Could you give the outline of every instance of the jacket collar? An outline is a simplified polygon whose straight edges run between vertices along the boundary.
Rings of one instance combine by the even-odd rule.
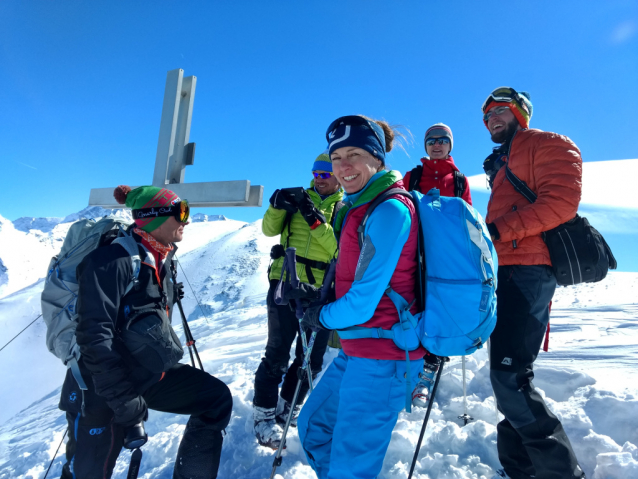
[[[373,176],[362,190],[356,193],[344,195],[344,205],[339,211],[334,223],[334,229],[337,234],[340,232],[343,222],[347,213],[351,208],[355,208],[371,201],[382,192],[389,188],[397,182],[403,179],[400,172],[395,170],[382,170]]]

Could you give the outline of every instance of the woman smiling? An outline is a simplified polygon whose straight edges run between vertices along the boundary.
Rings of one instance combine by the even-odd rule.
[[[344,199],[345,205],[338,213],[334,226],[339,242],[339,254],[335,277],[336,301],[327,305],[308,308],[302,322],[306,328],[342,330],[353,326],[388,329],[399,321],[397,309],[386,292],[389,286],[409,302],[415,298],[417,235],[418,226],[413,203],[402,195],[394,195],[379,205],[369,217],[363,230],[364,243],[360,248],[358,241],[358,229],[372,201],[389,188],[404,188],[400,172],[385,170],[385,153],[392,149],[395,132],[387,123],[360,116],[346,116],[336,120],[328,127],[327,136],[334,173],[346,192]],[[410,352],[410,378],[406,373],[406,352],[396,346],[392,340],[372,338],[342,339],[343,349],[327,370],[301,411],[298,422],[300,438],[310,464],[320,478],[373,478],[378,475],[399,413],[404,408],[407,383],[415,387],[425,351],[422,347]]]

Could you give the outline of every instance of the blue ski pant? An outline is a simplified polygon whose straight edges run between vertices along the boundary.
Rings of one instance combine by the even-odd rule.
[[[347,356],[342,350],[327,370],[302,408],[298,421],[299,437],[308,461],[320,479],[375,479],[382,468],[383,462],[398,415],[406,405],[406,360],[379,360]],[[418,374],[422,369],[423,359],[410,361],[410,393],[418,381]]]

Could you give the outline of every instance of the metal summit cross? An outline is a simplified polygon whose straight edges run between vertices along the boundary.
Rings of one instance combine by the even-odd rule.
[[[151,185],[159,187],[170,185],[170,189],[182,198],[187,199],[192,207],[213,207],[262,206],[263,186],[257,185],[252,186],[249,180],[184,183],[185,167],[194,163],[195,143],[189,143],[190,129],[196,82],[196,76],[183,78],[183,69],[168,71],[167,76],[153,180]],[[107,208],[123,208],[115,200],[113,196],[114,187],[90,189],[89,206],[99,206]]]

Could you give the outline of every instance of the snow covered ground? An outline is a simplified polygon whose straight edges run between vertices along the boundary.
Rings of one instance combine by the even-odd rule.
[[[602,283],[559,289],[554,299],[549,353],[542,353],[537,363],[535,384],[542,390],[551,409],[560,417],[589,479],[628,479],[638,477],[638,273],[612,273]],[[234,396],[234,413],[226,435],[219,478],[268,478],[272,467],[273,451],[259,447],[251,433],[251,410],[253,379],[266,342],[266,273],[271,245],[277,240],[261,235],[261,222],[211,221],[190,224],[178,251],[181,267],[179,274],[187,276],[185,310],[206,370],[228,384]],[[45,349],[44,324],[40,318],[0,352],[0,478],[42,478],[62,439],[66,426],[63,413],[56,408],[65,368]],[[420,479],[489,479],[499,465],[495,446],[497,416],[490,387],[486,352],[482,350],[467,358],[468,412],[475,419],[465,427],[457,417],[463,413],[461,358],[453,358],[446,366],[414,476]],[[0,348],[39,315],[39,297],[48,260],[60,245],[61,229],[69,224],[46,221],[32,221],[47,231],[29,229],[0,218],[0,276]],[[153,411],[146,426],[151,440],[144,446],[140,478],[171,478],[172,465],[187,418]],[[425,412],[417,407],[411,414],[400,414],[380,478],[406,478]],[[302,453],[296,429],[292,429],[278,478],[315,478]],[[122,452],[113,477],[124,479],[130,455]],[[54,461],[49,477],[59,477],[63,456],[63,447]],[[330,349],[325,359],[326,366],[337,353]]]

